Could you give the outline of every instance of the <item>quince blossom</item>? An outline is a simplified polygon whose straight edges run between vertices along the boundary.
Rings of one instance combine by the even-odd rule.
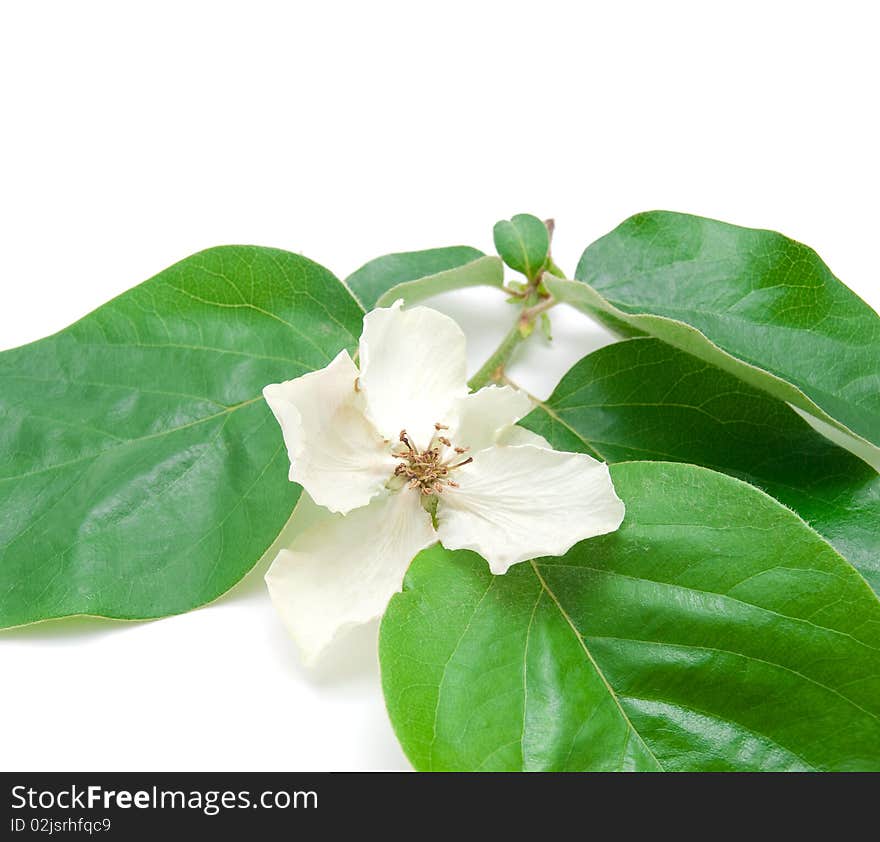
[[[624,517],[624,506],[616,494],[606,465],[585,454],[553,451],[543,438],[514,424],[533,408],[528,396],[508,386],[490,386],[469,394],[466,382],[465,335],[453,320],[425,306],[403,310],[399,301],[390,308],[376,309],[366,315],[359,345],[359,369],[343,349],[326,368],[265,388],[263,393],[282,429],[291,464],[289,478],[305,489],[283,536],[284,545],[265,576],[272,600],[307,662],[312,662],[342,629],[380,617],[392,595],[400,590],[410,561],[418,552],[439,540],[447,549],[470,549],[485,557],[493,574],[504,574],[513,564],[542,556],[563,554],[579,540],[617,530]]]

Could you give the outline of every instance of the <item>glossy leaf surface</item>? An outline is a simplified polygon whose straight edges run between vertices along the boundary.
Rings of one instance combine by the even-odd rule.
[[[715,367],[658,340],[644,337],[613,344],[586,356],[568,372],[551,395],[520,423],[545,437],[556,449],[585,451],[609,463],[641,459],[688,462],[726,472],[759,486],[797,512],[855,565],[874,589],[880,593],[880,477],[874,469],[816,432],[788,406]]]
[[[261,395],[262,386],[322,367],[343,347],[355,348],[363,312],[349,292],[330,272],[300,256],[269,248],[221,247],[193,255],[119,297],[54,336],[0,354],[0,627],[75,614],[147,619],[182,612],[212,600],[230,588],[258,561],[288,518],[300,489],[287,481],[289,463],[278,428]]]
[[[687,214],[651,212],[634,216],[586,249],[575,273],[581,284],[549,278],[545,283],[558,298],[588,311],[598,310],[706,360],[751,384],[873,444],[880,447],[880,316],[839,281],[811,248],[774,232],[740,227]]]
[[[579,543],[564,556],[522,563],[500,578],[491,576],[484,561],[473,553],[432,548],[418,556],[407,575],[404,592],[393,599],[382,625],[380,648],[386,702],[399,739],[416,769],[575,770],[880,770],[880,603],[852,567],[793,513],[755,488],[725,475],[685,464],[634,462],[612,467],[615,484],[628,510],[619,532]]]

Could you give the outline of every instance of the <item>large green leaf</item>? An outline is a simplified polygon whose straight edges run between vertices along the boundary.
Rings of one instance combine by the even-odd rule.
[[[557,449],[586,451],[608,462],[651,459],[695,463],[738,476],[764,489],[800,514],[858,568],[875,590],[880,593],[880,477],[874,469],[816,432],[788,406],[719,369],[658,340],[644,337],[607,346],[585,357],[569,371],[546,402],[542,402],[521,424],[546,437]]]
[[[231,587],[256,563],[290,515],[300,489],[287,481],[288,461],[279,432],[260,393],[264,385],[324,366],[341,348],[355,346],[363,311],[344,286],[328,271],[300,256],[264,247],[222,247],[203,252],[178,263],[53,336],[0,355],[0,627],[74,614],[144,619],[185,611],[215,598]]]
[[[396,253],[383,256],[373,259],[347,277],[345,281],[365,310],[373,309],[381,297],[392,287],[460,267],[485,256],[482,252],[475,248],[464,246],[455,246],[410,252]]]
[[[793,513],[757,489],[731,477],[691,465],[637,461],[612,467],[615,484],[628,509],[619,532],[582,542],[560,558],[544,558],[514,566],[507,575],[493,578],[483,560],[468,551],[450,552],[436,546],[417,557],[406,578],[404,592],[393,598],[382,624],[380,647],[384,693],[395,731],[417,769],[592,770],[880,770],[880,603],[854,569]]]
[[[586,249],[575,273],[581,284],[547,278],[546,284],[557,297],[588,311],[601,311],[725,369],[751,385],[769,392],[876,446],[880,446],[880,317],[836,278],[812,249],[774,232],[744,228],[685,214],[653,212],[636,215]]]

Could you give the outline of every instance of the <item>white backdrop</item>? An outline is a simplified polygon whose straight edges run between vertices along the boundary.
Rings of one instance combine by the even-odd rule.
[[[12,347],[54,332],[122,291],[192,252],[220,243],[257,243],[302,252],[342,276],[383,252],[465,243],[490,250],[493,221],[523,211],[557,218],[556,261],[571,272],[583,247],[636,211],[658,208],[685,211],[783,232],[813,246],[841,278],[878,309],[880,286],[876,262],[880,182],[877,86],[880,62],[870,4],[791,2],[687,3],[461,2],[221,2],[31,2],[0,5],[0,240],[2,244],[0,348]],[[374,627],[343,640],[317,672],[305,673],[273,614],[258,570],[218,603],[187,615],[138,625],[72,619],[0,634],[0,765],[7,769],[407,769],[385,715],[378,682]],[[553,348],[536,336],[516,359],[512,376],[543,396],[571,363],[606,339],[580,316],[557,307]],[[437,302],[473,335],[470,364],[475,369],[509,326],[513,310],[493,291],[468,291]]]

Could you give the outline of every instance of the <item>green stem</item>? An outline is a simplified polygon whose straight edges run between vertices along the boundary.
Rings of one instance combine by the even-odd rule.
[[[520,316],[520,323],[528,324],[533,322],[535,318],[558,303],[554,297],[550,296],[534,306],[528,307],[523,309]]]
[[[515,349],[526,338],[520,328],[519,319],[502,341],[494,353],[490,356],[479,370],[468,382],[468,386],[475,391],[491,383],[497,382],[503,377],[504,367]]]
[[[502,285],[502,290],[509,295],[524,299],[524,304],[528,305],[538,299],[536,303],[523,307],[516,322],[497,348],[470,380],[468,384],[471,390],[475,391],[491,383],[505,382],[504,368],[515,350],[531,333],[536,319],[559,302],[542,289],[541,294],[545,298],[538,298],[541,272],[538,277],[530,280],[525,291],[521,294]],[[546,269],[559,277],[564,278],[564,273],[549,256]],[[546,220],[545,224],[551,237],[554,226],[552,220]]]
[[[515,349],[531,334],[535,319],[558,303],[552,296],[531,307],[524,307],[521,311],[517,321],[504,338],[498,347],[468,383],[468,387],[475,391],[489,384],[503,381],[505,367]]]

